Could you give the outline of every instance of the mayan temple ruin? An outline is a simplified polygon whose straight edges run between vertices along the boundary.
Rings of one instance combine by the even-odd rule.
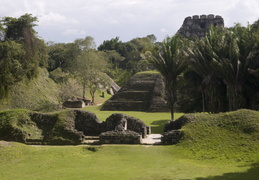
[[[205,35],[208,30],[212,25],[215,26],[224,27],[224,19],[220,16],[211,14],[209,15],[199,15],[201,16],[195,15],[191,17],[190,16],[185,18],[185,19],[182,26],[181,27],[178,31],[178,33],[183,35],[183,36],[187,38],[192,37],[200,37],[198,38],[205,36]]]

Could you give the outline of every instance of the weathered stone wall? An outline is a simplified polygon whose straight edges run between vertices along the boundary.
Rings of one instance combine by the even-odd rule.
[[[220,16],[215,16],[212,14],[208,15],[199,15],[201,16],[195,15],[191,17],[186,17],[181,27],[178,31],[178,33],[183,35],[183,36],[187,38],[192,37],[200,37],[198,38],[205,36],[206,33],[211,26],[225,27],[224,26],[224,19]]]
[[[190,122],[193,116],[194,115],[186,114],[188,115],[184,115],[175,120],[171,120],[166,123],[164,128],[164,132],[167,132],[168,131],[181,129],[186,123]]]
[[[100,122],[96,115],[93,113],[85,111],[78,110],[74,110],[75,116],[74,120],[75,125],[75,129],[78,131],[82,131],[85,136],[96,136],[106,131],[105,122]]]
[[[177,144],[181,139],[183,135],[183,133],[179,130],[170,130],[172,131],[168,131],[162,134],[161,140],[162,144]]]
[[[118,113],[114,113],[116,114],[113,114],[109,117],[106,119],[105,123],[106,127],[106,131],[113,131],[111,130],[121,131],[128,130],[133,131],[137,133],[143,137],[143,138],[147,136],[150,132],[150,127],[146,126],[144,122],[143,122],[139,119],[123,114]]]
[[[105,144],[140,144],[142,140],[142,136],[137,133],[133,131],[128,130],[122,131],[111,131],[105,132],[101,134],[100,133],[99,139],[100,137],[100,143]]]
[[[179,142],[183,136],[183,132],[180,129],[186,124],[192,121],[193,117],[193,115],[189,114],[185,115],[184,115],[179,118],[175,120],[171,120],[166,123],[164,129],[164,133],[162,135],[161,140],[162,144],[175,144]]]

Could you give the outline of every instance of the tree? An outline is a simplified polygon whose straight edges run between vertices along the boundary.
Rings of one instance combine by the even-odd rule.
[[[183,50],[185,42],[180,36],[176,35],[172,37],[167,37],[162,43],[160,47],[155,47],[151,54],[149,52],[148,57],[147,57],[156,69],[163,77],[165,83],[166,91],[171,112],[171,119],[174,119],[174,106],[177,100],[177,89],[178,89],[180,85],[180,81],[178,79],[181,74],[185,71],[188,66],[188,61],[184,58],[182,48]]]
[[[118,48],[118,45],[122,43],[119,39],[119,37],[115,37],[117,38],[112,38],[111,40],[107,40],[102,43],[104,44],[101,44],[98,48],[99,51],[112,50],[116,50],[117,52]]]
[[[208,39],[212,39],[207,37],[200,39],[196,39],[190,43],[187,49],[188,56],[190,60],[190,72],[196,73],[189,77],[191,81],[195,81],[195,74],[201,77],[198,80],[197,84],[195,88],[201,92],[202,102],[202,108],[203,112],[208,111],[216,112],[222,110],[223,106],[222,99],[222,94],[224,97],[224,91],[221,85],[223,80],[219,76],[218,72],[214,70],[213,61],[213,57],[210,56],[211,52],[211,46],[217,46],[215,45],[208,44]],[[221,32],[222,33],[220,29],[214,36],[215,40],[210,40],[214,42],[218,38],[220,38],[215,36],[220,36]]]
[[[213,27],[211,28],[205,37],[195,43],[195,47],[190,51],[189,51],[192,56],[193,61],[192,66],[193,70],[202,76],[205,83],[206,88],[213,84],[212,88],[208,91],[210,94],[219,88],[220,82],[221,81],[225,84],[226,90],[226,97],[228,101],[228,110],[232,111],[240,108],[247,107],[246,99],[244,95],[248,89],[246,84],[249,82],[250,86],[254,83],[249,80],[257,78],[253,78],[251,72],[257,69],[259,64],[258,57],[259,53],[258,48],[258,32],[255,33],[249,28],[242,27],[238,24],[232,28],[224,29]],[[215,97],[220,100],[220,93]]]
[[[94,99],[96,90],[98,89],[99,85],[104,83],[103,82],[104,78],[103,73],[107,70],[108,66],[107,60],[103,53],[95,50],[89,50],[81,53],[76,60],[76,62],[74,65],[74,72],[75,76],[81,83],[83,87],[83,99],[86,99],[85,94],[86,94],[86,90],[87,86],[89,88],[92,100],[92,104],[96,100]]]
[[[36,26],[35,22],[37,22],[37,17],[34,17],[30,14],[25,14],[18,18],[6,17],[1,21],[2,25],[4,28],[5,38],[4,36],[4,41],[10,40],[21,44],[25,50],[25,54],[21,57],[20,56],[20,61],[23,67],[24,71],[26,75],[29,79],[36,77],[38,73],[38,68],[40,64],[44,65],[45,67],[47,60],[47,56],[45,43],[37,37],[37,34],[34,28]]]
[[[21,80],[24,74],[23,70],[22,65],[20,62],[20,57],[24,55],[25,51],[23,50],[22,45],[13,41],[8,41],[0,43],[0,100],[2,100],[9,97],[10,90],[12,85],[17,82]]]
[[[26,14],[18,18],[7,17],[3,18],[0,22],[0,60],[1,68],[0,82],[1,90],[0,99],[7,98],[11,87],[13,84],[24,79],[32,79],[38,75],[38,67],[41,66],[46,67],[47,63],[47,54],[46,47],[44,41],[37,37],[36,32],[33,28],[36,24],[37,18],[32,16],[31,14]]]

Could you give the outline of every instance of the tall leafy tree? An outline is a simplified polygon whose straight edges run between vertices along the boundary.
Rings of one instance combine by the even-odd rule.
[[[37,71],[39,64],[46,65],[47,59],[47,55],[46,50],[45,43],[37,37],[37,33],[34,29],[35,25],[36,27],[37,17],[34,17],[30,14],[25,14],[18,18],[6,17],[1,21],[5,30],[5,36],[4,41],[10,40],[21,44],[25,50],[25,54],[21,58],[20,56],[20,61],[25,71],[26,76],[30,79],[37,76],[38,71]]]
[[[31,79],[37,76],[38,72],[38,67],[41,66],[45,67],[47,64],[47,54],[46,47],[44,41],[38,38],[35,30],[34,29],[35,23],[38,19],[30,14],[26,14],[18,18],[7,17],[3,18],[0,22],[0,43],[1,53],[0,51],[1,77],[0,84],[1,86],[0,99],[6,98],[13,84],[24,79]]]
[[[100,84],[104,84],[106,79],[104,73],[106,70],[107,72],[108,65],[106,56],[101,52],[99,52],[95,50],[87,50],[89,51],[85,51],[78,56],[74,67],[74,73],[77,79],[81,82],[83,89],[83,98],[86,99],[85,94],[86,96],[86,88],[88,88],[92,99],[92,103],[94,103],[95,99],[95,93],[97,89],[98,89]]]
[[[170,107],[171,113],[171,119],[174,119],[174,106],[177,100],[177,91],[181,83],[179,80],[179,76],[185,71],[188,66],[188,61],[184,58],[183,53],[183,49],[185,45],[185,41],[180,37],[182,36],[175,35],[175,36],[166,38],[159,47],[155,47],[151,54],[148,55],[148,58],[153,65],[156,69],[156,70],[160,72],[163,77],[165,84],[168,102]]]

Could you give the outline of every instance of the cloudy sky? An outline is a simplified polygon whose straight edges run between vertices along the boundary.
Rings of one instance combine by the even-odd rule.
[[[210,14],[221,15],[225,21],[225,26],[230,27],[236,23],[240,23],[246,26],[249,21],[250,24],[259,19],[259,0],[0,0],[0,18],[8,16],[14,17],[18,17],[26,13],[30,13],[34,16],[37,16],[39,21],[36,30],[41,38],[47,41],[62,42],[71,42],[78,38],[83,38],[86,36],[93,36],[97,45],[101,44],[104,40],[109,40],[112,38],[119,37],[121,41],[125,42],[137,37],[144,37],[148,35],[153,34],[157,37],[158,41],[162,41],[167,35],[173,36],[181,26],[185,17],[195,15]]]

